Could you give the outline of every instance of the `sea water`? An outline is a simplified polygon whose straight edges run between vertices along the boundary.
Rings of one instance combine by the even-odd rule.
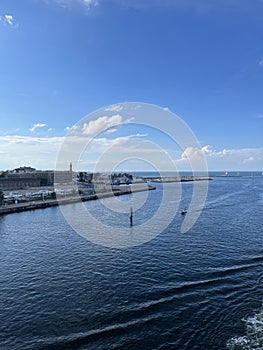
[[[80,349],[95,350],[128,349],[178,349],[182,350],[219,349],[262,349],[263,323],[262,303],[263,299],[263,232],[262,228],[263,196],[263,176],[240,176],[215,178],[209,182],[209,191],[205,206],[196,224],[184,235],[180,231],[183,218],[179,209],[170,225],[154,239],[142,245],[125,249],[113,249],[94,244],[80,236],[69,226],[58,208],[50,208],[8,215],[0,217],[0,350]],[[135,211],[133,230],[147,219],[159,205],[162,195],[162,186],[179,186],[171,183],[156,185],[157,189],[150,192],[142,210]],[[127,224],[128,217],[121,213],[109,211],[98,201],[84,203],[88,210],[103,221],[119,227]],[[182,199],[179,207],[187,207],[191,199],[193,183],[182,183]],[[166,205],[176,206],[177,198],[169,198]],[[78,216],[79,204],[68,205]],[[129,199],[129,195],[120,199],[120,204]],[[142,193],[132,194],[139,200]]]

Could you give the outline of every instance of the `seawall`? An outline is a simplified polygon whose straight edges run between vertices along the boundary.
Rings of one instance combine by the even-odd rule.
[[[157,188],[154,186],[135,186],[129,189],[125,188],[125,190],[117,190],[110,192],[105,192],[89,195],[70,197],[54,199],[49,199],[42,201],[32,201],[25,203],[13,204],[0,207],[0,215],[7,214],[16,213],[24,211],[32,210],[41,209],[52,207],[60,205],[64,205],[93,200],[96,200],[102,198],[107,198],[116,196],[125,195],[133,193],[147,191],[151,190],[155,190]]]

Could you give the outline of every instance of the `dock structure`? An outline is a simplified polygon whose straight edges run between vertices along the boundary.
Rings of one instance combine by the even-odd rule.
[[[108,198],[116,196],[125,195],[133,193],[154,190],[157,188],[154,186],[145,185],[147,186],[136,186],[132,188],[131,187],[117,190],[109,192],[102,192],[93,194],[77,196],[65,197],[65,198],[41,200],[37,201],[31,201],[24,203],[19,203],[2,206],[0,206],[0,215],[14,213],[31,210],[49,208],[47,207],[52,207],[60,205],[64,205],[93,200],[96,200],[102,198]]]
[[[166,177],[158,176],[151,176],[149,177],[144,177],[145,180],[150,182],[161,183],[183,182],[196,181],[212,180],[211,179],[211,178],[207,176],[164,176]]]

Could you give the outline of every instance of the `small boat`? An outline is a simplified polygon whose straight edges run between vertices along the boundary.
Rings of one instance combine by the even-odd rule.
[[[181,209],[181,215],[185,215],[187,212],[187,210],[185,209]]]

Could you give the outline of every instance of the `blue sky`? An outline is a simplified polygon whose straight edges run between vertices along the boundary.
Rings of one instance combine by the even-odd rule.
[[[102,107],[126,101],[137,101],[167,107],[183,119],[195,133],[207,158],[208,167],[212,170],[263,170],[262,122],[263,118],[263,1],[256,0],[95,0],[2,0],[0,7],[0,140],[1,170],[22,165],[30,165],[39,168],[54,168],[56,156],[66,131],[86,115]],[[140,139],[159,140],[160,144],[179,160],[187,154],[190,158],[196,154],[189,149],[179,151],[161,137],[142,128]],[[121,137],[129,137],[135,133],[126,126],[101,137],[102,145],[107,139],[113,142]]]

